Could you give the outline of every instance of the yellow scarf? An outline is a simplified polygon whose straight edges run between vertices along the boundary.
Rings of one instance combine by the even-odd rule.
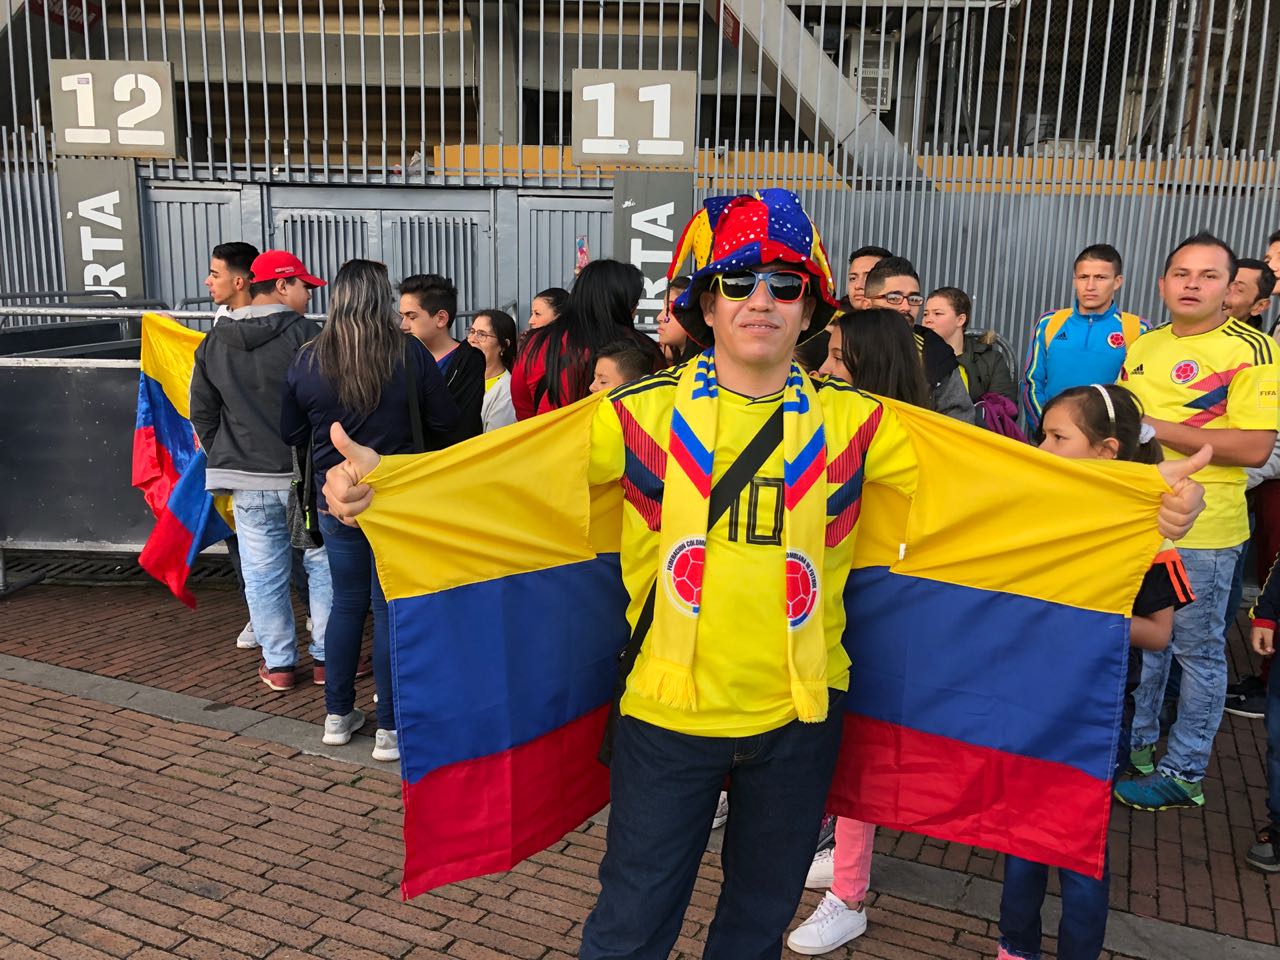
[[[636,694],[678,709],[697,711],[697,692],[693,672],[702,581],[706,556],[708,509],[716,444],[718,388],[713,347],[685,366],[678,385],[671,423],[659,545],[659,564],[653,629],[646,641],[646,654],[629,678],[629,685]],[[793,362],[783,394],[783,429],[785,514],[783,540],[786,557],[787,650],[791,689],[798,716],[804,722],[821,722],[827,715],[827,652],[823,618],[822,585],[826,516],[826,448],[821,407],[809,377]]]

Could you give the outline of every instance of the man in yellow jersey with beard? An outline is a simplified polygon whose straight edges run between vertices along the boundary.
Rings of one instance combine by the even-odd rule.
[[[1233,572],[1249,531],[1245,499],[1245,468],[1263,465],[1274,450],[1279,416],[1277,342],[1247,324],[1224,315],[1223,304],[1238,269],[1237,257],[1223,241],[1203,232],[1185,240],[1168,256],[1159,287],[1173,322],[1140,336],[1127,353],[1120,381],[1138,397],[1168,458],[1188,457],[1207,443],[1213,446],[1213,462],[1198,475],[1205,488],[1206,509],[1178,546],[1196,601],[1175,613],[1173,640],[1165,651],[1144,653],[1142,681],[1135,693],[1136,713],[1132,731],[1131,767],[1143,777],[1118,783],[1114,795],[1129,806],[1151,811],[1204,805],[1202,786],[1226,697],[1225,625],[1234,612],[1227,610]],[[1170,731],[1166,754],[1156,767],[1153,748],[1160,735],[1158,717],[1173,656],[1183,667],[1177,717]]]

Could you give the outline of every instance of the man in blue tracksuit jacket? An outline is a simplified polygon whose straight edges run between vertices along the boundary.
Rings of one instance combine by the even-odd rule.
[[[1124,361],[1128,347],[1149,325],[1134,314],[1122,313],[1115,304],[1115,295],[1123,283],[1121,255],[1107,243],[1086,247],[1077,257],[1074,264],[1075,308],[1044,313],[1038,320],[1029,352],[1023,388],[1023,405],[1027,416],[1028,436],[1038,433],[1043,408],[1052,397],[1070,387],[1095,383],[1115,383]]]

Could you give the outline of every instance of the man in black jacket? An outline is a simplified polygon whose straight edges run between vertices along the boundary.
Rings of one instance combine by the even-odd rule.
[[[263,658],[257,674],[273,691],[292,689],[297,655],[294,618],[289,591],[291,548],[285,509],[293,473],[292,452],[280,436],[281,398],[287,370],[298,348],[319,333],[319,325],[303,316],[312,289],[325,283],[311,275],[296,256],[284,251],[265,251],[252,262],[251,305],[229,312],[197,347],[190,394],[190,419],[208,459],[206,486],[210,491],[231,493],[248,605]],[[319,674],[323,669],[323,636],[333,597],[327,557],[322,547],[306,551],[303,562],[308,576],[312,625],[311,653]]]
[[[451,331],[457,311],[457,289],[449,279],[435,274],[407,276],[399,285],[402,330],[418,338],[433,355],[460,413],[459,425],[451,434],[426,438],[428,449],[439,449],[483,433],[482,414],[486,362],[483,353],[466,342],[454,340]]]

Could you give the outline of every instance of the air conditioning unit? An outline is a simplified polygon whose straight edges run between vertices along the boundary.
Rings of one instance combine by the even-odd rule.
[[[851,30],[846,32],[844,59],[846,72],[865,103],[876,113],[885,113],[892,108],[895,97],[895,83],[899,42],[899,35],[896,31],[886,34]]]

